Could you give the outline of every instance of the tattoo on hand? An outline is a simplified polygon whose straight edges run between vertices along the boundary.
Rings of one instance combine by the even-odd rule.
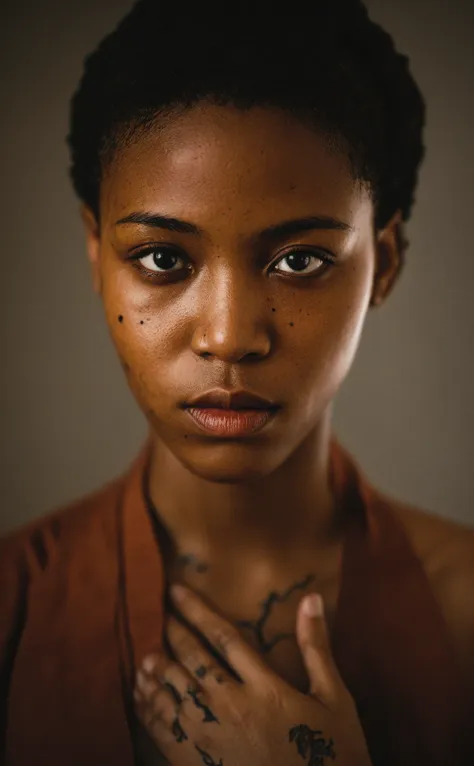
[[[334,743],[332,737],[327,743],[322,736],[322,732],[317,730],[313,730],[308,726],[304,724],[300,724],[291,728],[289,732],[289,742],[295,742],[297,747],[298,753],[302,758],[309,758],[308,766],[324,766],[323,759],[328,758],[335,759],[336,755],[333,748]]]
[[[295,637],[293,633],[284,633],[278,634],[268,641],[265,638],[264,634],[265,628],[273,608],[275,604],[284,602],[288,600],[295,590],[304,590],[315,578],[315,574],[309,574],[305,579],[293,585],[281,594],[274,591],[261,603],[262,611],[260,616],[257,621],[243,620],[237,621],[237,626],[252,630],[254,634],[260,650],[263,654],[271,651],[277,643],[283,640]]]
[[[179,707],[180,706],[182,702],[182,698],[178,691],[175,687],[174,685],[167,681],[163,681],[163,686],[169,690],[178,706]]]
[[[208,668],[201,664],[194,672],[194,674],[197,678],[201,679],[207,676],[209,672],[209,668]],[[217,673],[214,677],[217,683],[220,684],[224,683],[225,679],[221,673]]]
[[[203,763],[207,766],[224,766],[221,758],[217,763],[215,762],[211,756],[203,750],[197,745],[195,745],[195,749],[200,753]]]
[[[191,698],[196,706],[204,712],[203,722],[215,722],[219,723],[218,719],[214,715],[208,706],[204,704],[198,699],[198,695],[200,692],[190,685],[187,690],[188,693]]]
[[[176,742],[180,743],[188,739],[188,738],[181,725],[179,721],[178,717],[176,717],[173,722],[172,727],[172,732],[176,740]]]
[[[207,669],[205,666],[201,665],[195,670],[195,674],[198,678],[202,679],[203,678],[207,675]]]

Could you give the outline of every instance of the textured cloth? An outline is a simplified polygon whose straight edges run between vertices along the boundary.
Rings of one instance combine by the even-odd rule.
[[[135,670],[145,655],[161,644],[165,601],[163,565],[145,497],[145,478],[151,447],[151,435],[129,470],[103,488],[4,538],[0,545],[0,763],[17,766],[134,766],[133,690]],[[386,498],[368,482],[349,453],[333,438],[331,445],[331,479],[336,496],[345,510],[345,527],[340,584],[332,641],[335,658],[343,679],[356,702],[374,766],[467,766],[474,763],[466,689],[448,630],[424,569],[395,513],[395,502]]]

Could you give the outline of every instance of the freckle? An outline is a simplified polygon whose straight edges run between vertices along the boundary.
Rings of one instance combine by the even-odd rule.
[[[123,316],[121,315],[118,316],[118,320],[121,324],[123,321]]]

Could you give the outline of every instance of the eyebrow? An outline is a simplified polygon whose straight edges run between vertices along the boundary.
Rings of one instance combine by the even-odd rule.
[[[307,231],[320,230],[336,230],[349,232],[354,231],[354,227],[342,221],[329,216],[316,215],[290,220],[267,227],[257,235],[257,240],[276,240]],[[162,214],[147,212],[134,212],[116,221],[116,225],[137,224],[155,228],[159,228],[183,234],[191,234],[199,236],[206,236],[206,232],[195,224]]]

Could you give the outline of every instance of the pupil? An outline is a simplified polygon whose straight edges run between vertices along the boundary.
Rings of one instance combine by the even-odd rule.
[[[156,266],[162,269],[172,268],[176,263],[177,259],[176,255],[170,252],[166,251],[157,251],[154,255],[154,261]]]
[[[288,263],[295,271],[304,270],[309,265],[310,261],[310,256],[306,254],[302,253],[294,253],[287,256]]]

